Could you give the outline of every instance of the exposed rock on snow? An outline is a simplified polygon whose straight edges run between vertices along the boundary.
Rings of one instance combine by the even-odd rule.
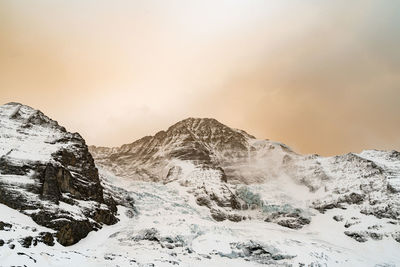
[[[274,222],[282,226],[297,229],[309,224],[313,215],[303,211],[311,207],[321,212],[336,208],[343,209],[350,205],[357,206],[360,213],[373,215],[379,218],[388,218],[398,221],[400,209],[400,196],[397,192],[396,176],[400,178],[399,152],[367,151],[360,154],[349,153],[345,155],[325,158],[317,155],[299,155],[283,144],[267,140],[258,140],[243,131],[230,128],[213,119],[201,119],[189,118],[172,126],[167,130],[118,148],[108,148],[90,147],[97,164],[103,168],[119,176],[136,180],[159,181],[165,184],[175,182],[188,189],[193,195],[197,204],[209,208],[212,218],[220,222],[230,218],[234,221],[239,221],[244,218],[260,219],[269,222]],[[246,184],[252,186],[259,184],[267,187],[272,184],[281,185],[288,199],[298,198],[289,205],[276,202],[276,198],[253,193]]]
[[[353,238],[354,239],[359,242],[366,242],[368,239],[368,234],[365,232],[355,232],[345,231],[344,233],[348,236]]]
[[[79,134],[67,132],[66,129],[37,110],[17,103],[9,103],[0,107],[0,203],[21,211],[30,216],[40,225],[48,227],[57,231],[57,241],[64,245],[71,245],[86,237],[90,231],[100,228],[102,224],[115,224],[117,220],[114,215],[115,207],[105,200],[97,169],[84,141]]]
[[[231,243],[232,252],[228,254],[220,253],[220,255],[225,257],[232,258],[243,258],[263,264],[270,265],[275,265],[279,264],[279,261],[295,258],[295,255],[288,255],[280,254],[276,248],[269,246],[263,245],[257,242],[251,241],[244,243]]]
[[[400,248],[400,236],[398,228],[400,221],[400,153],[373,150],[332,157],[297,154],[284,144],[267,140],[258,140],[243,131],[230,128],[213,119],[187,119],[172,126],[167,130],[118,148],[106,148],[90,147],[90,154],[83,139],[77,134],[70,133],[40,112],[19,104],[12,103],[0,107],[0,204],[0,213],[9,214],[0,224],[0,261],[6,265],[46,266],[71,264],[93,266],[117,265],[122,266],[259,266],[266,263],[275,266],[395,266],[400,264],[397,252]],[[91,152],[100,171],[98,175]],[[70,247],[61,247],[55,240],[61,243]],[[7,207],[22,211],[17,212]]]

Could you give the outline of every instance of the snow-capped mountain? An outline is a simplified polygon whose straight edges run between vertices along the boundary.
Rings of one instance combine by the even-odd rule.
[[[176,182],[192,190],[198,204],[207,206],[216,220],[230,219],[234,221],[242,220],[249,216],[254,217],[253,210],[260,210],[261,214],[256,215],[262,219],[292,228],[300,228],[312,219],[298,211],[310,206],[322,212],[335,207],[339,208],[344,204],[356,205],[363,213],[396,220],[400,217],[399,181],[400,157],[398,152],[366,151],[360,154],[350,154],[327,158],[316,155],[299,155],[283,144],[267,140],[259,140],[243,131],[230,128],[213,119],[199,119],[189,118],[172,126],[166,131],[162,131],[153,136],[143,138],[133,143],[116,148],[106,148],[90,147],[90,150],[99,166],[119,176],[137,180],[153,181],[167,183]],[[249,204],[247,187],[244,185],[271,185],[274,184],[283,185],[278,194],[285,193],[287,201],[293,199],[293,207],[288,213],[276,212],[269,205],[274,205],[277,196],[269,197],[267,204],[261,199]],[[271,190],[270,195],[277,191]]]
[[[321,216],[326,218],[325,214],[329,214],[330,219],[340,225],[336,234],[342,235],[357,242],[376,242],[376,240],[386,240],[399,249],[399,240],[400,198],[399,177],[400,161],[399,153],[395,151],[365,151],[359,154],[352,153],[333,157],[323,157],[316,155],[299,155],[283,144],[268,140],[259,140],[243,131],[230,128],[213,119],[200,119],[190,118],[177,123],[164,131],[118,148],[89,147],[97,165],[106,173],[133,180],[149,181],[163,184],[184,190],[196,204],[209,210],[211,216],[216,222],[229,221],[239,223],[251,221],[268,225],[275,224],[285,228],[296,229],[310,229]]]
[[[130,144],[121,146],[120,148],[112,148],[90,147],[91,151],[96,157],[99,164],[109,166],[112,171],[118,175],[134,179],[160,181],[172,178],[167,174],[172,175],[174,170],[170,169],[176,165],[169,163],[173,159],[192,162],[198,165],[214,168],[224,165],[225,170],[220,169],[222,177],[228,176],[235,177],[234,170],[237,169],[235,164],[241,162],[249,161],[251,145],[248,143],[255,138],[242,131],[232,129],[224,125],[213,119],[196,119],[190,118],[177,123],[165,131],[158,132],[155,136],[148,136]]]
[[[266,265],[279,266],[396,266],[400,264],[400,153],[395,151],[367,151],[332,157],[298,154],[282,143],[257,139],[241,130],[233,129],[213,119],[190,118],[177,123],[166,130],[120,147],[112,148],[87,146],[80,135],[70,133],[39,111],[20,104],[11,103],[0,106],[0,214],[8,214],[0,218],[0,266],[24,265],[29,266],[66,266],[71,264],[93,266],[258,266]]]
[[[17,103],[10,103],[0,106],[0,203],[17,210],[29,216],[38,224],[54,230],[58,242],[64,245],[71,245],[86,237],[89,232],[100,228],[104,224],[113,224],[118,221],[114,215],[116,208],[111,198],[104,198],[103,189],[99,179],[98,171],[83,139],[79,134],[67,132],[66,129],[37,110]],[[41,240],[44,233],[39,235],[38,239]],[[47,235],[49,239],[53,239],[52,235]],[[30,235],[27,239],[32,240]]]

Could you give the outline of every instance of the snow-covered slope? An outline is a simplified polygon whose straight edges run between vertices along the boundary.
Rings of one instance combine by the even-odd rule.
[[[152,181],[164,181],[170,179],[169,173],[174,171],[175,164],[173,160],[188,161],[207,168],[220,169],[220,175],[231,182],[250,183],[264,181],[275,174],[285,153],[292,153],[289,148],[282,144],[275,142],[258,140],[243,131],[230,128],[213,119],[200,119],[190,118],[174,124],[166,131],[161,131],[153,136],[148,136],[130,144],[124,145],[118,148],[90,147],[90,151],[94,155],[97,164],[105,167],[120,176],[139,180]],[[277,162],[279,165],[275,168]]]
[[[343,246],[351,246],[354,242],[367,243],[379,242],[383,245],[390,244],[390,249],[399,249],[400,195],[397,184],[398,166],[400,164],[399,153],[395,151],[365,151],[359,154],[349,154],[332,157],[323,157],[316,155],[299,155],[283,144],[268,140],[259,140],[243,131],[230,128],[213,119],[199,119],[189,118],[172,126],[167,130],[118,148],[106,148],[90,147],[97,165],[106,172],[132,180],[159,183],[166,186],[173,185],[179,190],[188,194],[193,202],[209,211],[209,216],[215,221],[225,226],[239,224],[269,225],[272,223],[283,229],[293,229],[299,231],[316,227],[315,222],[334,225],[332,235],[339,235]]]
[[[350,206],[346,209],[332,209],[325,213],[313,212],[312,222],[301,229],[295,230],[283,227],[273,223],[254,220],[217,222],[210,215],[208,208],[197,205],[191,193],[176,182],[166,184],[138,181],[115,176],[103,171],[102,176],[106,187],[113,187],[121,197],[135,200],[136,211],[122,206],[118,206],[118,223],[111,226],[105,226],[99,231],[90,233],[87,238],[72,246],[64,247],[57,245],[50,247],[40,245],[25,249],[18,240],[20,233],[39,227],[27,218],[10,209],[6,209],[0,204],[0,212],[7,215],[14,224],[15,231],[5,232],[14,241],[0,248],[0,265],[55,266],[83,265],[88,266],[208,266],[216,267],[225,266],[239,267],[244,266],[373,266],[398,266],[400,262],[398,254],[400,246],[394,239],[384,235],[381,241],[358,242],[343,233],[344,229],[364,228],[371,232],[385,233],[397,230],[399,225],[388,224],[389,219],[378,219],[374,216],[360,214],[356,208]],[[250,190],[256,190],[266,196],[271,188],[254,186]],[[348,222],[360,221],[360,223],[344,228]],[[9,247],[15,245],[14,250]]]
[[[105,200],[97,169],[84,141],[79,134],[67,132],[65,128],[39,111],[27,106],[16,103],[10,103],[0,106],[0,202],[29,216],[38,224],[55,230],[58,242],[64,245],[71,245],[83,238],[91,231],[100,228],[103,223],[110,224],[118,222],[113,214],[116,206]]]
[[[299,155],[283,144],[268,140],[259,140],[243,131],[231,128],[213,119],[186,119],[157,134],[117,148],[93,147],[87,148],[83,139],[77,134],[71,134],[41,113],[23,105],[11,103],[0,107],[0,204],[0,213],[5,215],[0,218],[0,265],[55,266],[79,265],[90,266],[257,266],[268,264],[274,266],[400,266],[400,194],[399,189],[400,157],[397,151],[365,151],[359,154],[352,153],[334,157],[323,157],[316,155]],[[87,237],[68,247],[63,247],[52,240],[60,231],[53,222],[81,222],[79,226],[63,232],[80,236],[82,226],[86,221],[99,230],[90,232]],[[95,168],[91,154],[100,172]],[[99,228],[102,222],[110,224]]]

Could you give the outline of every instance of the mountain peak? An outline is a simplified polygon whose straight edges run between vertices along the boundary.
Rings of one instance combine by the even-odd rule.
[[[169,129],[173,128],[182,127],[189,127],[191,128],[196,127],[202,125],[204,126],[205,125],[209,127],[222,127],[220,126],[228,127],[226,126],[215,119],[213,118],[198,118],[190,117],[176,123],[169,128]]]
[[[243,131],[231,128],[212,118],[196,118],[190,117],[174,124],[165,131],[161,131],[153,136],[148,136],[138,140],[130,144],[124,145],[119,148],[102,148],[90,147],[92,154],[100,161],[112,157],[115,162],[117,162],[122,175],[134,173],[133,176],[140,176],[144,179],[151,179],[160,180],[164,175],[160,173],[141,172],[141,170],[146,166],[155,172],[168,166],[170,162],[175,160],[192,162],[196,164],[213,168],[231,160],[233,158],[247,159],[250,151],[254,150],[252,144],[256,138]]]
[[[255,137],[245,132],[245,131],[232,128],[224,124],[213,118],[198,118],[190,117],[176,123],[168,128],[167,132],[180,131],[188,131],[190,132],[198,137],[205,136],[210,137],[210,135],[220,134],[230,136],[232,135],[241,136],[244,138],[255,139]]]
[[[57,121],[53,120],[47,116],[42,112],[29,106],[19,103],[15,102],[11,102],[0,106],[0,119],[5,123],[10,126],[9,124],[15,124],[14,127],[29,128],[33,126],[33,125],[48,128],[52,128],[60,130],[62,132],[66,132],[65,128],[59,125]]]
[[[10,102],[3,104],[6,105],[10,105],[8,106],[13,105],[11,106],[23,105],[21,103],[17,102]]]
[[[16,108],[20,108],[22,107],[26,109],[26,110],[35,111],[37,110],[27,105],[17,102],[9,102],[1,106],[8,109]]]
[[[25,214],[33,218],[36,223],[57,231],[57,239],[61,245],[71,245],[83,238],[91,231],[101,227],[102,223],[109,224],[115,223],[117,219],[114,215],[115,205],[107,205],[96,166],[83,138],[78,134],[71,133],[40,111],[19,103],[12,102],[0,106],[0,203],[23,212],[30,209]],[[104,208],[99,215],[98,208],[101,204]],[[81,231],[70,230],[75,228]],[[94,221],[89,222],[88,217]]]

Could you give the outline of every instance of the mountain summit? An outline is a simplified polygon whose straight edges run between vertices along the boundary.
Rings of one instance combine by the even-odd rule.
[[[8,103],[0,107],[0,203],[4,204],[30,216],[38,224],[55,230],[57,239],[62,245],[71,245],[84,238],[90,231],[101,228],[102,223],[111,224],[118,222],[114,215],[116,208],[111,199],[106,199],[103,193],[103,188],[100,182],[97,168],[85,142],[79,134],[69,132],[55,121],[46,116],[40,111],[18,103]]]
[[[261,147],[267,147],[270,151],[277,147],[277,150],[292,153],[290,149],[284,145],[276,142],[264,141],[259,141],[254,137],[241,130],[233,129],[221,123],[214,119],[204,118],[188,118],[173,125],[165,131],[161,131],[153,136],[148,136],[138,140],[130,144],[123,145],[118,148],[108,148],[91,146],[90,150],[99,164],[106,167],[119,175],[136,179],[161,181],[165,179],[174,162],[181,161],[191,162],[197,165],[201,165],[205,168],[216,168],[222,171],[222,175],[228,179],[233,180],[237,180],[246,179],[238,174],[235,166],[251,161],[252,157],[258,156],[257,153]],[[278,155],[278,153],[269,153]]]

